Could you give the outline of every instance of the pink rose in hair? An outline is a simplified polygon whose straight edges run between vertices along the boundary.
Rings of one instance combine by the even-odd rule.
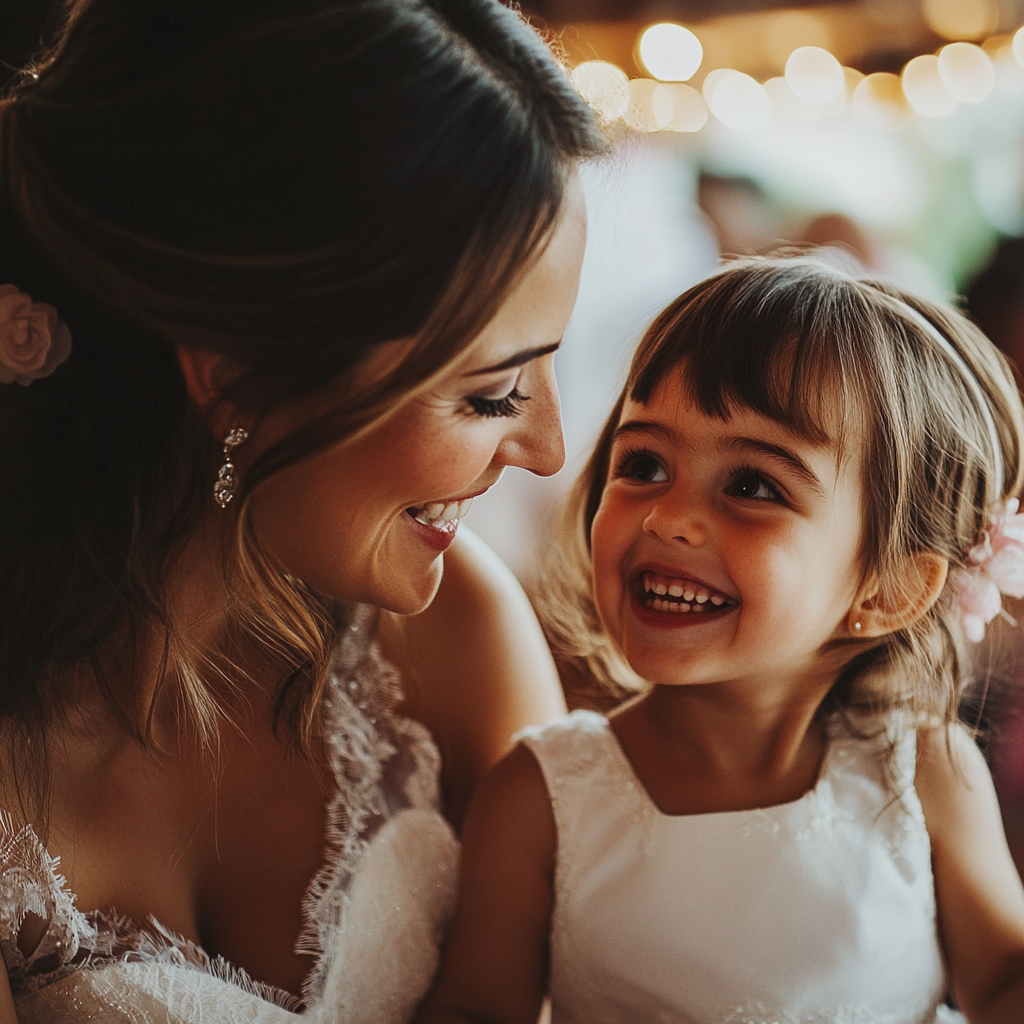
[[[1000,515],[992,517],[980,544],[971,551],[968,560],[972,568],[959,574],[954,585],[953,594],[966,637],[973,642],[979,642],[984,636],[986,625],[1002,611],[1002,593],[1019,598],[1024,596],[1024,514],[1018,513],[1019,503],[1015,498],[1007,501]]]
[[[25,386],[33,381],[47,376],[69,357],[72,343],[69,329],[59,319],[56,309],[51,305],[33,301],[30,297],[11,284],[0,285],[0,384],[18,383]]]
[[[1001,610],[1001,595],[997,584],[978,572],[963,573],[956,582],[955,596],[965,634],[968,640],[975,643],[980,642],[984,637],[986,626]]]

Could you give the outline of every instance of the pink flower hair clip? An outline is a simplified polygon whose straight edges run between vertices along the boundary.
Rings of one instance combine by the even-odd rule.
[[[71,352],[72,340],[67,326],[60,319],[54,306],[35,301],[12,284],[0,285],[0,384],[18,383],[23,386],[47,376],[67,359]]]
[[[987,625],[1002,612],[1002,594],[1018,598],[1024,597],[1024,514],[1018,513],[1019,499],[1013,498],[1007,501],[1001,514],[991,518],[981,543],[971,550],[968,559],[969,569],[958,574],[952,590],[952,597],[967,639],[975,643],[983,639]]]

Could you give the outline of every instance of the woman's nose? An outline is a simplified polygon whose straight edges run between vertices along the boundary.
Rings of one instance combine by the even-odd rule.
[[[565,460],[565,450],[557,385],[553,372],[549,372],[530,389],[529,399],[498,447],[495,458],[505,465],[518,466],[540,476],[549,476],[561,469]]]

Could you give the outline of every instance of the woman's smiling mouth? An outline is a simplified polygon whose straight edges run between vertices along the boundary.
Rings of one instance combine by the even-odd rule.
[[[410,507],[406,511],[416,521],[424,525],[436,528],[450,522],[459,520],[468,514],[473,502],[473,496],[456,501],[444,502],[432,502],[420,507]]]

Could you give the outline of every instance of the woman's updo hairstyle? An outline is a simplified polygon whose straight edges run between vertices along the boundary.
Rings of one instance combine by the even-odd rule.
[[[543,42],[518,14],[493,0],[78,0],[68,4],[59,41],[17,79],[0,105],[0,279],[57,309],[75,340],[71,358],[45,381],[0,387],[0,714],[28,737],[63,709],[82,663],[106,687],[111,662],[131,672],[155,624],[166,636],[163,683],[176,685],[202,736],[213,737],[216,710],[201,680],[204,670],[164,602],[166,574],[211,496],[220,447],[189,405],[174,346],[184,344],[228,355],[244,370],[226,396],[257,423],[262,414],[342,378],[380,342],[413,336],[415,350],[388,379],[270,449],[247,473],[235,504],[240,524],[233,568],[244,582],[234,610],[245,635],[262,638],[289,664],[279,706],[301,748],[308,749],[335,628],[325,604],[269,564],[253,535],[247,499],[267,476],[370,425],[466,350],[541,250],[560,213],[567,176],[575,162],[606,148],[592,116]],[[108,693],[129,728],[143,711]]]

